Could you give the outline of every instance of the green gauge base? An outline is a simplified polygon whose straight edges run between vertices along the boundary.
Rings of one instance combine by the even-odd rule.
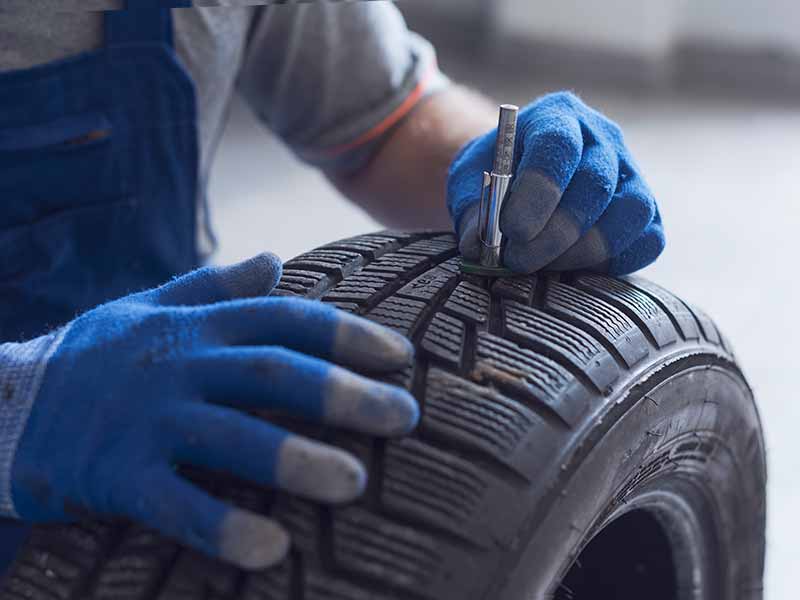
[[[462,261],[461,269],[462,273],[487,277],[512,277],[519,274],[505,267],[488,267],[466,261]]]

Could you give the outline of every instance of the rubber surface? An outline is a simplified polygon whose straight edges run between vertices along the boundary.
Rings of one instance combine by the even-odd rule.
[[[216,494],[275,517],[291,530],[294,545],[289,561],[267,572],[246,573],[186,550],[134,524],[90,522],[38,528],[1,585],[2,600],[452,600],[530,598],[558,593],[556,585],[578,552],[613,512],[666,477],[663,489],[679,489],[688,480],[698,489],[711,481],[703,495],[714,509],[700,526],[715,539],[705,559],[715,564],[707,598],[759,598],[764,549],[765,475],[763,441],[751,394],[724,339],[708,317],[654,284],[638,278],[614,279],[586,274],[489,280],[462,274],[453,236],[436,233],[411,234],[383,232],[332,243],[287,262],[277,294],[313,297],[380,322],[410,337],[418,349],[414,367],[390,379],[411,389],[423,407],[421,426],[411,437],[386,441],[282,421],[297,431],[333,442],[357,454],[367,464],[371,477],[365,497],[354,505],[330,509],[217,475],[186,473]]]

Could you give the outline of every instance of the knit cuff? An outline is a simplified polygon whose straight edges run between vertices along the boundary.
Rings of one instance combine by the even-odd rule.
[[[11,481],[11,474],[17,449],[28,420],[33,403],[38,393],[48,362],[61,343],[69,328],[66,326],[50,334],[22,343],[10,343],[0,344],[0,516],[19,518],[12,498]]]

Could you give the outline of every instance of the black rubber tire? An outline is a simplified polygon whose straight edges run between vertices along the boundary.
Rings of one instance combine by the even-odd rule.
[[[293,429],[339,444],[365,460],[371,476],[366,496],[355,504],[338,508],[323,507],[219,476],[190,474],[220,496],[276,517],[293,532],[291,557],[276,569],[249,574],[188,550],[133,524],[95,522],[37,528],[1,584],[0,597],[9,600],[492,600],[546,598],[695,598],[729,600],[761,598],[765,524],[765,456],[761,430],[751,391],[713,322],[660,287],[639,278],[612,279],[587,273],[491,280],[462,275],[453,238],[440,233],[381,233],[335,242],[288,262],[276,293],[317,298],[386,325],[410,337],[418,349],[414,367],[389,379],[410,388],[422,406],[421,426],[411,437],[388,441],[293,424]],[[666,566],[646,562],[658,538],[668,545]]]

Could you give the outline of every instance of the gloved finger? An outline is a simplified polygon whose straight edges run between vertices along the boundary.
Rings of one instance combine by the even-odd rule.
[[[278,345],[351,367],[379,371],[395,370],[409,365],[415,349],[405,337],[387,328],[363,318],[355,316],[320,302],[295,298],[282,297],[266,299],[236,301],[214,305],[199,325],[225,343],[237,345]]]
[[[547,266],[547,270],[571,270],[591,267],[619,255],[642,235],[655,216],[656,204],[651,192],[634,168],[625,161],[620,160],[620,177],[614,197],[608,207],[595,225],[561,256]]]
[[[466,222],[468,213],[478,210],[480,202],[482,188],[483,172],[491,168],[494,151],[495,130],[466,144],[458,153],[454,159],[448,172],[447,187],[447,206],[455,227],[456,232],[462,239],[462,232],[466,232]]]
[[[611,275],[619,276],[634,272],[647,266],[656,260],[665,247],[665,236],[661,217],[657,209],[654,217],[641,236],[622,252],[605,263],[600,269]]]
[[[599,140],[594,140],[585,147],[579,166],[561,198],[559,205],[543,229],[531,240],[510,239],[504,253],[505,264],[515,272],[532,273],[547,265],[566,252],[598,220],[609,204],[618,179],[618,158],[613,148]]]
[[[306,498],[327,503],[341,503],[351,501],[363,493],[367,476],[363,465],[352,455],[338,448],[292,434],[285,430],[232,409],[199,403],[186,403],[168,416],[172,440],[172,459],[183,464],[190,464],[229,473],[261,485],[275,487]]]
[[[289,534],[274,520],[232,506],[212,497],[180,477],[167,466],[162,466],[129,480],[112,501],[115,514],[121,514],[159,531],[181,543],[245,569],[256,570],[273,566],[285,557],[289,549]]]
[[[193,378],[205,397],[239,407],[277,410],[290,415],[342,427],[372,435],[391,436],[406,434],[415,427],[419,418],[419,408],[413,396],[405,389],[364,377],[320,359],[278,347],[244,347],[219,349],[191,358],[189,365]]]
[[[511,241],[529,241],[539,234],[551,218],[560,201],[561,197],[579,166],[584,150],[583,136],[579,122],[554,99],[549,106],[536,108],[535,112],[527,114],[524,110],[520,115],[523,150],[517,169],[516,175],[500,217],[500,229]]]
[[[180,277],[158,288],[146,293],[154,301],[162,305],[197,305],[210,304],[240,298],[267,296],[278,282],[282,273],[282,262],[275,254],[263,253],[244,261],[230,266],[211,266],[198,269]]]
[[[477,204],[468,208],[461,220],[458,233],[459,245],[459,251],[464,258],[470,261],[476,262],[480,259],[481,245],[478,220],[479,220],[479,205]]]

